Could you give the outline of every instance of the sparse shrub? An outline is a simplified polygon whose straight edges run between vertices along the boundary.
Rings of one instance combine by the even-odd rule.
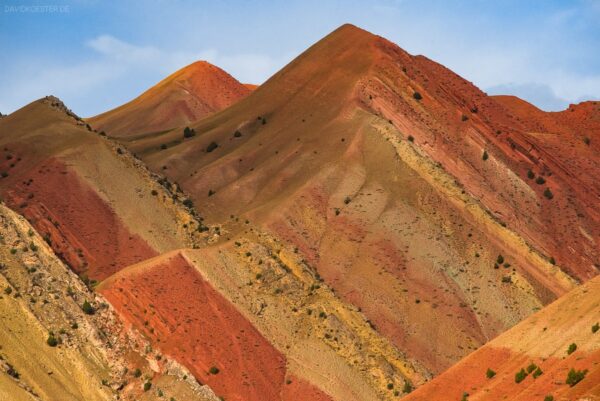
[[[569,355],[576,351],[577,347],[578,346],[574,343],[571,343],[568,348],[567,350],[567,354]]]
[[[220,371],[216,366],[212,366],[209,370],[209,373],[215,375],[219,373]]]
[[[588,137],[584,137],[584,143],[589,146],[591,142],[590,138]]]
[[[58,341],[52,332],[50,332],[46,342],[50,347],[55,347],[58,345]]]
[[[463,122],[468,120],[469,118],[467,115],[463,114],[462,114],[461,118],[461,122],[462,120]]]
[[[215,190],[209,189],[208,194],[209,197],[215,194],[217,192],[213,191]]]
[[[413,388],[412,383],[408,380],[406,380],[404,384],[403,391],[403,392],[407,394],[412,392]]]
[[[555,259],[553,258],[555,257],[550,257],[549,262],[550,263],[553,265],[557,264],[556,263]]]
[[[17,253],[17,249],[15,248],[11,248],[10,253],[13,254],[13,255]]]
[[[150,390],[152,386],[152,383],[148,381],[144,383],[143,388],[144,392],[146,392]]]
[[[394,384],[392,383],[388,383],[387,385],[387,389],[390,390],[392,390],[394,388]]]
[[[496,374],[496,372],[489,368],[488,368],[486,372],[486,377],[489,379],[493,378]]]
[[[140,369],[138,368],[136,368],[133,374],[134,376],[134,377],[138,378],[141,377],[142,373]]]
[[[526,370],[522,369],[516,373],[515,376],[515,382],[518,383],[522,382],[527,376]]]
[[[544,399],[544,401],[554,401],[554,397],[551,395],[546,395]]]
[[[535,178],[535,174],[530,168],[527,173],[527,177],[530,179],[531,179]]]
[[[350,203],[351,202],[351,198],[347,196],[346,198],[345,196],[344,203],[345,205],[346,203],[346,205]]]
[[[233,136],[236,138],[238,138],[242,136],[242,133],[238,130],[235,131]]]
[[[536,180],[535,179],[536,184],[541,185],[543,185],[546,181],[543,177],[539,176],[538,176]]]
[[[71,325],[71,328],[74,330],[78,329],[78,327],[79,327],[77,322],[73,322]]]
[[[408,141],[413,142],[414,142],[414,137],[411,135],[410,135],[407,137]]]
[[[591,329],[592,333],[594,333],[598,332],[599,329],[600,331],[600,324],[598,323],[597,323],[593,325]]]
[[[161,144],[160,149],[163,150],[167,149],[167,144]]]
[[[566,381],[566,385],[567,384],[571,387],[575,386],[578,383],[584,379],[588,371],[587,369],[583,370],[576,370],[572,368],[568,373]]]
[[[151,189],[151,194],[152,196],[156,196],[158,195],[158,191],[154,189],[152,191]]]
[[[9,286],[7,286],[4,291],[4,292],[6,295],[10,295],[12,292],[13,291],[11,287]]]
[[[462,401],[468,401],[468,396],[470,395],[466,392],[463,392],[463,394],[461,400]]]
[[[504,258],[502,254],[498,255],[496,263],[500,265],[504,262]]]
[[[535,371],[534,371],[532,375],[534,379],[536,379],[543,374],[543,370],[542,372],[541,368],[537,367]]]
[[[548,200],[551,200],[554,196],[550,189],[548,188],[546,188],[543,194]]]
[[[182,202],[183,204],[183,205],[189,208],[193,208],[194,206],[193,201],[191,199],[187,198]]]
[[[422,99],[422,95],[418,92],[415,91],[413,94],[413,98],[417,100],[421,100]]]
[[[323,318],[323,319],[327,317],[326,313],[322,311],[319,313],[319,318]]]
[[[36,246],[32,241],[29,246],[29,249],[31,249],[31,251],[35,252],[39,251],[38,250],[37,244]]]
[[[512,283],[512,280],[511,276],[503,276],[501,280],[503,284],[504,283]]]
[[[482,156],[482,160],[486,161],[487,159],[488,161],[489,156],[487,152],[488,151],[484,151]]]
[[[183,133],[183,137],[186,138],[190,138],[195,136],[195,130],[190,128],[186,126],[184,129]]]
[[[82,306],[82,309],[85,314],[89,315],[93,315],[95,312],[95,310],[93,306],[86,300],[85,300]]]
[[[533,372],[537,369],[537,365],[533,363],[531,363],[527,368],[526,370],[528,374],[532,373]]]
[[[206,151],[208,153],[212,152],[213,151],[218,148],[218,144],[217,143],[213,141],[207,146]]]

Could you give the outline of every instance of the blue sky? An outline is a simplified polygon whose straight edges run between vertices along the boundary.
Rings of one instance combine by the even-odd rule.
[[[128,101],[172,72],[198,59],[205,59],[224,69],[241,81],[259,84],[312,44],[343,23],[349,22],[387,38],[414,54],[422,54],[445,65],[489,93],[505,93],[516,94],[547,110],[560,110],[570,103],[588,99],[600,99],[600,0],[560,1],[492,1],[342,0],[232,1],[149,0],[145,1],[55,0],[0,0],[0,112],[5,114],[47,94],[57,95],[80,116],[91,116]]]

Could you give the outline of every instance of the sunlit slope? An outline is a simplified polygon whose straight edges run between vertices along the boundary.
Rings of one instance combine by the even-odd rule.
[[[13,208],[26,217],[51,245],[59,257],[77,272],[95,280],[101,280],[121,268],[167,250],[191,245],[189,230],[182,225],[191,219],[177,205],[179,195],[169,192],[136,160],[127,152],[109,140],[88,129],[80,119],[70,114],[58,99],[49,97],[32,103],[0,120],[0,151],[2,155],[0,189],[3,199]]]
[[[198,61],[183,68],[166,78],[135,99],[117,108],[86,120],[98,131],[105,131],[109,136],[127,138],[141,136],[183,126],[200,119],[214,112],[222,110],[249,94],[255,86],[248,86],[241,83],[221,69],[205,61]]]
[[[600,278],[594,278],[501,335],[410,395],[406,400],[459,400],[467,392],[469,401],[509,399],[519,401],[544,400],[546,396],[552,396],[554,400],[600,400]],[[521,380],[517,384],[516,375],[522,368],[528,375],[521,374]],[[578,375],[572,373],[569,381],[569,371],[579,372],[580,381],[574,380]],[[493,372],[486,375],[489,369]]]
[[[542,163],[519,156],[522,147],[509,145],[525,137],[504,107],[455,74],[421,56],[414,57],[384,39],[347,24],[324,38],[238,103],[193,125],[196,136],[184,139],[181,129],[127,141],[127,145],[156,171],[166,174],[190,195],[207,221],[221,223],[228,239],[243,232],[246,219],[293,247],[320,275],[341,299],[360,308],[378,331],[409,356],[422,364],[436,374],[573,287],[576,279],[584,280],[596,274],[597,247],[591,246],[598,237],[594,197],[572,192],[580,179],[557,168],[542,187],[526,176],[528,167],[540,174]],[[554,198],[549,200],[542,194],[551,185]]]

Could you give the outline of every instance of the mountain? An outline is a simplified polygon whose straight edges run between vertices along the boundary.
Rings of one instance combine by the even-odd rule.
[[[0,147],[2,154],[0,192],[7,205],[26,217],[52,246],[57,255],[76,272],[86,276],[91,280],[102,280],[121,268],[170,250],[192,245],[193,240],[189,229],[182,228],[182,224],[194,220],[193,216],[184,214],[176,205],[177,195],[172,193],[123,148],[91,130],[88,125],[71,112],[57,98],[49,97],[32,103],[2,119],[0,123]]]
[[[149,347],[144,338],[126,329],[115,312],[101,295],[94,293],[64,264],[58,259],[40,234],[23,218],[4,205],[0,205],[0,257],[2,261],[0,267],[0,399],[20,401],[60,400],[71,401],[87,400],[94,401],[108,401],[116,398],[154,400],[164,399],[155,391],[144,392],[144,383],[149,382],[166,396],[195,401],[218,401],[211,389],[184,378],[191,375],[187,369],[165,356],[157,360],[154,353],[143,352]]]
[[[120,322],[106,334],[128,333],[140,341],[132,349],[145,360],[144,382],[128,378],[144,397],[161,397],[160,380],[173,364],[187,370],[176,377],[209,395],[235,401],[348,400],[395,400],[416,388],[429,388],[438,376],[493,339],[552,303],[594,286],[600,255],[599,193],[598,108],[592,101],[559,113],[545,113],[516,98],[490,97],[446,68],[422,56],[412,56],[390,42],[351,25],[344,25],[321,40],[245,97],[196,121],[155,110],[172,105],[169,79],[149,97],[159,106],[146,109],[125,105],[105,115],[115,117],[112,130],[94,118],[82,121],[54,97],[42,98],[0,120],[0,194],[10,208],[24,216],[46,244],[44,249],[79,275],[78,288],[93,287],[94,306],[109,309]],[[594,301],[582,301],[582,324],[573,324],[573,337],[586,361],[593,344],[584,327],[595,311]],[[518,341],[528,346],[526,335],[510,337],[518,358],[524,357]],[[564,346],[556,328],[542,343]],[[500,358],[492,360],[501,378],[510,370]],[[14,242],[15,255],[28,254],[22,240]],[[573,388],[590,387],[594,373]],[[83,292],[75,298],[78,304],[91,293]],[[126,386],[114,392],[128,397]],[[542,365],[550,374],[555,364]],[[209,97],[221,98],[218,88]],[[152,126],[159,117],[163,128]],[[138,364],[124,361],[130,370]]]
[[[198,61],[179,70],[154,86],[135,99],[117,108],[88,119],[89,124],[99,131],[104,131],[111,137],[133,137],[160,132],[176,127],[181,127],[227,107],[249,94],[253,89],[254,85],[244,85],[221,69],[205,61]]]
[[[506,107],[449,70],[421,56],[409,55],[391,42],[347,24],[318,42],[241,101],[192,125],[196,135],[185,139],[181,129],[123,142],[155,171],[162,172],[189,193],[203,217],[213,223],[219,222],[230,238],[244,233],[246,219],[296,250],[342,300],[359,308],[382,335],[433,374],[441,372],[478,347],[595,274],[599,258],[598,183],[591,178],[598,169],[598,155],[581,140],[577,145],[576,160],[588,160],[585,173],[529,130]],[[530,169],[543,183],[527,177]]]
[[[600,277],[596,277],[565,295],[545,308],[494,339],[406,398],[407,401],[460,399],[467,392],[469,400],[491,400],[508,399],[517,401],[542,400],[549,395],[555,400],[571,399],[584,400],[594,400],[600,398],[600,332],[599,328],[600,306]],[[584,372],[582,381],[578,383],[568,382],[569,371]],[[522,369],[529,373],[517,384],[516,374]],[[487,376],[488,368],[495,373]]]

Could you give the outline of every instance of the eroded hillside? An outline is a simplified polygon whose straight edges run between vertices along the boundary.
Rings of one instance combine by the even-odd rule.
[[[431,374],[441,372],[478,347],[597,272],[599,227],[596,213],[598,201],[595,186],[588,191],[580,190],[582,180],[570,166],[560,167],[550,150],[522,144],[527,135],[504,107],[455,74],[421,56],[411,56],[392,43],[347,24],[320,41],[244,99],[225,110],[191,125],[197,135],[184,139],[182,128],[124,143],[153,168],[183,186],[208,222],[218,223],[234,237],[243,231],[245,219],[295,249],[343,301],[360,308],[375,328],[409,357],[422,363]],[[545,177],[544,186],[527,177],[528,168]],[[553,199],[544,194],[547,186]]]
[[[27,221],[3,205],[0,205],[0,307],[0,399],[6,401],[99,400],[132,399],[153,400],[174,398],[202,401],[216,401],[216,397],[208,387],[198,385],[187,370],[167,357],[154,352],[150,344],[134,330],[127,329],[103,298],[92,291],[54,255],[53,251]]]

